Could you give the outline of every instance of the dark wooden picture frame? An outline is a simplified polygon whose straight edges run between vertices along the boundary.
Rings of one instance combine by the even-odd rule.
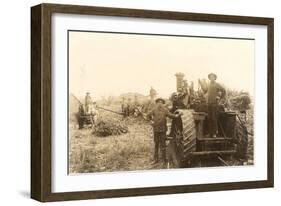
[[[149,195],[211,191],[243,189],[273,187],[274,181],[274,88],[273,53],[274,39],[274,20],[270,18],[205,14],[163,11],[141,10],[131,9],[111,8],[84,6],[68,5],[46,4],[41,4],[31,8],[31,197],[42,202],[99,198],[120,197],[130,196]],[[267,180],[209,184],[173,186],[169,186],[142,188],[89,191],[58,193],[51,192],[51,180],[52,176],[51,163],[51,121],[52,123],[51,104],[52,95],[51,88],[51,16],[55,13],[61,13],[85,15],[94,15],[145,18],[163,19],[188,21],[215,22],[239,24],[263,25],[267,26],[267,58],[268,100],[268,124],[267,139],[268,143],[267,152]]]

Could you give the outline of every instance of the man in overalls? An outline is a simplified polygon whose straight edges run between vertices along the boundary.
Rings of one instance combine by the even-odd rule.
[[[208,125],[209,133],[210,137],[215,137],[217,136],[218,128],[218,104],[219,100],[225,98],[226,92],[226,91],[220,84],[216,82],[217,76],[216,74],[212,73],[211,72],[208,76],[208,77],[210,81],[208,88],[207,95],[208,115]]]

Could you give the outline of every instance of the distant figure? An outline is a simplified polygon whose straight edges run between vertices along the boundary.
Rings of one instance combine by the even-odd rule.
[[[205,90],[204,92],[207,92],[207,98],[208,114],[208,118],[209,136],[211,137],[215,137],[217,136],[218,128],[218,103],[220,99],[224,99],[226,95],[226,91],[220,84],[216,82],[217,76],[216,74],[212,73],[211,72],[208,76],[210,82],[208,86],[208,90],[207,91]]]
[[[149,96],[150,95],[151,102],[152,100],[153,102],[157,94],[156,90],[151,86],[150,92]]]
[[[126,117],[130,116],[131,108],[131,98],[128,98],[127,102],[125,106],[125,112],[124,116]]]
[[[98,113],[96,102],[91,102],[93,103],[89,105],[89,114],[90,114],[92,119],[90,120],[92,120],[92,124],[95,125],[96,125],[99,115],[99,111]]]
[[[84,108],[82,104],[79,104],[78,113],[77,115],[76,113],[77,122],[78,120],[79,129],[82,129],[83,127],[83,115],[85,115],[85,113]]]
[[[159,155],[158,154],[160,149],[163,162],[164,162],[165,165],[167,163],[166,154],[166,144],[165,142],[166,138],[167,126],[167,122],[166,117],[172,118],[176,118],[180,117],[181,114],[173,114],[170,112],[168,110],[164,105],[165,104],[165,100],[161,98],[157,98],[155,102],[156,102],[156,106],[147,114],[147,118],[152,119],[152,124],[154,136],[155,149],[154,150],[154,163],[158,163],[159,159]]]
[[[248,92],[242,92],[240,96],[239,111],[242,116],[244,116],[244,121],[247,122],[247,110],[251,109],[250,108],[251,100]]]
[[[240,96],[240,101],[241,99],[239,107],[241,109],[239,109],[241,113],[245,112],[245,111],[250,109],[251,100],[248,92],[245,92],[243,91]]]
[[[194,94],[194,83],[195,82],[191,81],[189,87],[189,92],[192,97]]]
[[[92,103],[92,100],[89,92],[87,92],[85,98],[85,113],[88,114],[89,112],[89,107]]]
[[[125,98],[123,95],[121,105],[121,111],[124,115],[125,111]]]
[[[189,93],[188,84],[186,79],[184,79],[183,82],[183,92],[184,94],[188,94],[189,96]]]
[[[138,100],[138,96],[136,94],[134,97],[134,101],[132,111],[133,109],[133,114],[136,118],[140,113],[140,112],[139,108],[140,104]]]

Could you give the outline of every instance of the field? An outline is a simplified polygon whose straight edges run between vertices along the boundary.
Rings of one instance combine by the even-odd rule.
[[[153,160],[153,152],[154,148],[152,128],[149,123],[140,118],[129,117],[125,119],[120,115],[101,110],[99,116],[120,121],[128,127],[128,132],[117,135],[112,135],[104,137],[98,136],[92,132],[90,127],[79,130],[75,119],[71,119],[69,127],[69,143],[70,141],[69,150],[69,173],[85,173],[100,172],[123,171],[159,169],[164,168],[163,164],[160,163],[155,165],[152,164]],[[248,161],[244,164],[253,164],[253,140],[252,136],[249,136],[248,155]],[[249,132],[253,133],[252,125],[253,119],[252,110],[249,111],[248,118],[248,122],[247,127]],[[117,110],[117,107],[109,107],[112,109]]]
[[[73,120],[70,124],[70,140],[69,173],[81,173],[102,172],[119,171],[142,170],[162,168],[162,164],[156,165],[152,165],[153,149],[154,144],[153,143],[152,128],[148,123],[140,119],[136,119],[132,117],[122,120],[124,117],[108,112],[102,112],[101,115],[106,115],[112,118],[117,118],[124,122],[128,127],[128,133],[117,135],[113,135],[105,137],[100,137],[92,133],[91,128],[85,128],[79,131],[75,122]]]

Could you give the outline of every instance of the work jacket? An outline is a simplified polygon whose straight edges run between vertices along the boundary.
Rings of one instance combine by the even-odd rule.
[[[207,99],[207,103],[210,104],[215,104],[217,103],[219,98],[224,98],[226,94],[226,92],[224,88],[225,87],[222,87],[219,83],[215,82],[210,82],[209,86],[208,87],[207,95],[208,95]],[[221,96],[220,94],[221,92]]]
[[[178,116],[169,112],[167,108],[163,106],[158,107],[157,105],[155,108],[151,110],[148,114],[148,117],[152,119],[153,121],[152,125],[153,127],[154,132],[166,132],[167,130],[167,117],[171,118],[175,118]]]

